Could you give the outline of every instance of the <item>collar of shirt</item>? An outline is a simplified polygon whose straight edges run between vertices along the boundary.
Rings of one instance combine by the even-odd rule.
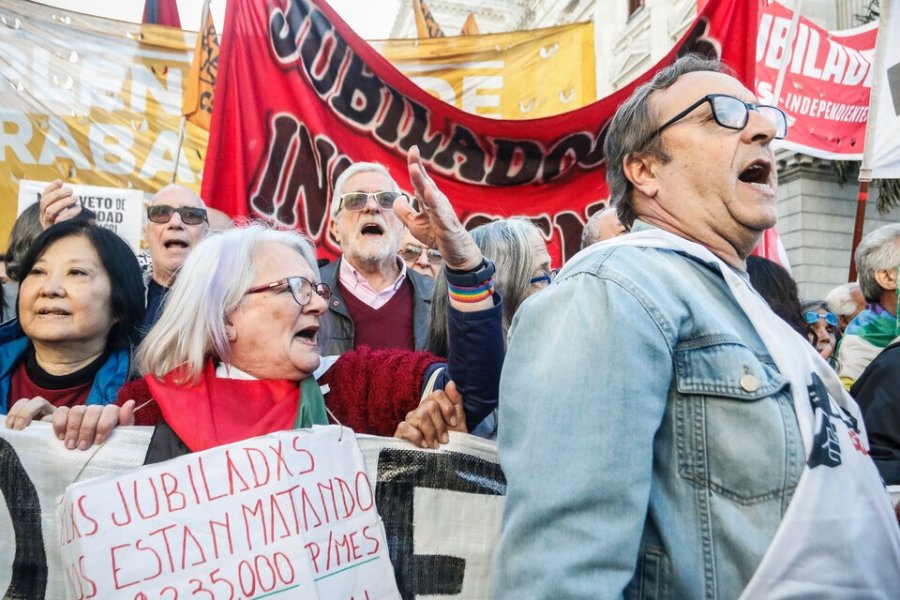
[[[355,297],[367,305],[376,310],[380,308],[392,298],[406,279],[407,269],[406,263],[397,257],[400,273],[395,282],[380,292],[375,291],[363,275],[359,272],[346,259],[341,259],[339,273],[340,282],[344,288]]]
[[[257,380],[257,378],[231,365],[224,363],[220,363],[216,368],[216,377],[228,379],[245,380]]]

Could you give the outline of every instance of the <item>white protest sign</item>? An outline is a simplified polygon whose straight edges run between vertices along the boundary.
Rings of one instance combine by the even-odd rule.
[[[127,241],[136,251],[140,249],[144,208],[144,195],[141,190],[116,188],[75,184],[65,184],[71,188],[82,205],[96,214],[96,223],[111,230]],[[29,180],[20,180],[17,215],[21,214],[28,206],[39,201],[43,190],[49,182]]]
[[[399,598],[382,524],[375,507],[375,496],[356,437],[350,430],[330,426],[268,435],[189,455],[124,474],[75,483],[68,488],[55,515],[68,599],[87,597],[141,599],[202,596],[209,598],[250,598],[288,593],[285,597],[358,599]]]
[[[401,596],[418,600],[452,598],[480,600],[491,597],[492,568],[506,486],[497,460],[496,443],[451,431],[449,443],[436,450],[424,450],[398,439],[358,435],[370,480],[375,486],[376,506],[387,534],[388,550]],[[37,421],[22,431],[0,427],[0,597],[60,600],[70,584],[61,559],[56,514],[57,499],[73,481],[85,481],[114,474],[139,474],[153,429],[148,427],[119,427],[104,445],[85,451],[70,451],[53,435],[50,424]],[[228,483],[229,472],[221,469],[214,473],[205,467],[211,495]],[[211,597],[198,589],[196,598]],[[153,560],[153,554],[148,551],[141,558]],[[148,511],[145,497],[140,509]],[[245,584],[250,574],[245,566]],[[258,569],[266,569],[262,558]],[[213,509],[221,500],[208,505]],[[237,591],[234,598],[245,598]],[[225,583],[216,584],[224,591]]]

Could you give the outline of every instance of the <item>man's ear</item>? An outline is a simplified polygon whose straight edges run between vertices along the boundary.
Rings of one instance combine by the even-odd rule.
[[[886,290],[891,291],[897,290],[898,285],[898,269],[883,269],[875,272],[875,278],[880,287]]]
[[[631,182],[633,186],[645,196],[651,198],[655,197],[658,190],[657,184],[656,171],[658,160],[650,154],[644,153],[631,153],[623,159],[623,168],[626,178]]]
[[[329,230],[332,236],[335,240],[339,241],[337,229],[336,217],[332,217],[329,221]]]

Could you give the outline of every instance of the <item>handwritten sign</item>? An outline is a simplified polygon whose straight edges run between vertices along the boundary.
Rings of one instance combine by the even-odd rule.
[[[127,241],[136,250],[140,250],[144,205],[144,196],[141,190],[70,184],[65,184],[71,188],[84,208],[90,209],[96,216],[96,220],[99,225],[111,230]],[[22,213],[29,205],[39,201],[43,190],[49,182],[20,180],[17,215]]]
[[[124,598],[137,600],[191,598],[250,598],[283,594],[287,597],[360,599],[399,598],[382,525],[375,507],[375,496],[356,437],[348,430],[332,426],[269,435],[190,455],[120,475],[94,479],[69,486],[55,514],[68,598]]]

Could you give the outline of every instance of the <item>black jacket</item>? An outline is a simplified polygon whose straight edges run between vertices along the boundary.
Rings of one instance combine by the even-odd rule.
[[[864,420],[870,445],[870,454],[887,486],[900,484],[900,342],[889,346],[874,359],[856,381],[850,391],[860,407]]]

